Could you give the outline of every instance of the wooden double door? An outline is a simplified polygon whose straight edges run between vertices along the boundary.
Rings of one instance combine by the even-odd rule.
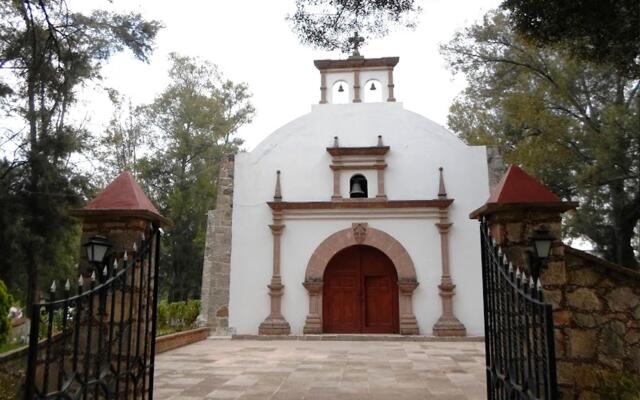
[[[323,297],[323,333],[399,333],[397,273],[391,260],[382,252],[372,247],[361,245],[346,248],[335,255],[329,262],[324,274]]]

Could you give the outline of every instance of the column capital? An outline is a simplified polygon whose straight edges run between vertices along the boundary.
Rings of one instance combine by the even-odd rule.
[[[269,226],[274,236],[280,236],[282,233],[285,227],[285,225],[283,224],[270,224]]]
[[[320,294],[323,288],[323,281],[306,281],[301,284],[307,289],[307,291],[311,294]]]
[[[437,223],[434,225],[436,225],[438,229],[441,234],[445,234],[449,232],[450,228],[453,224],[451,223]]]
[[[407,295],[411,294],[417,287],[419,283],[415,281],[398,281],[398,287],[401,293]]]

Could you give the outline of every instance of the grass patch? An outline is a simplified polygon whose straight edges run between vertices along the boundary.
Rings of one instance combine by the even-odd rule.
[[[0,354],[8,352],[22,347],[26,347],[26,345],[25,344],[17,343],[2,343],[4,344],[0,344]]]

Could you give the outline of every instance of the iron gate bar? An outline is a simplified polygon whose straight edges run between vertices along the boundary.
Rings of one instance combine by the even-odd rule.
[[[161,230],[157,224],[151,224],[139,245],[134,257],[128,261],[125,254],[120,270],[116,259],[112,269],[109,264],[102,265],[95,271],[98,279],[90,279],[88,290],[80,277],[75,295],[71,296],[69,284],[65,285],[63,298],[57,300],[53,284],[49,301],[33,304],[31,308],[33,319],[30,331],[28,363],[25,390],[25,399],[111,399],[137,397],[152,399],[156,332],[158,281]],[[41,329],[46,338],[39,342]]]
[[[487,399],[494,400],[528,399],[533,400],[556,400],[558,396],[556,374],[552,306],[544,301],[542,289],[538,282],[534,282],[518,269],[516,271],[490,235],[487,224],[483,217],[481,221],[481,233],[483,292],[484,308],[487,391]]]

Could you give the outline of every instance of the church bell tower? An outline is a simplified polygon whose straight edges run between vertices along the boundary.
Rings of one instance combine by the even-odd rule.
[[[314,64],[320,72],[321,81],[320,90],[320,104],[331,104],[373,102],[395,102],[394,92],[393,71],[399,60],[399,57],[365,58],[359,54],[358,48],[363,39],[356,34],[350,40],[355,51],[348,59],[334,60],[327,59],[321,60],[315,60]]]

